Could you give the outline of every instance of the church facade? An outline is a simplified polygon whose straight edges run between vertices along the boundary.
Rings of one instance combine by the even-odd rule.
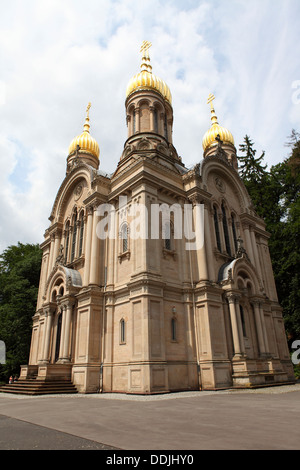
[[[71,142],[67,159],[66,174],[55,199],[44,241],[41,245],[43,252],[37,307],[33,320],[31,349],[28,365],[21,367],[21,379],[33,377],[46,381],[68,379],[83,393],[112,392],[147,394],[183,390],[210,390],[234,387],[247,387],[290,382],[294,379],[285,333],[281,307],[278,302],[268,247],[268,235],[263,220],[258,217],[243,183],[239,177],[236,150],[232,133],[218,123],[213,104],[214,96],[210,94],[211,126],[203,138],[203,158],[194,168],[187,169],[172,143],[173,110],[171,93],[165,82],[153,74],[149,56],[149,43],[143,42],[141,71],[129,81],[125,100],[128,134],[120,160],[113,174],[107,175],[99,169],[99,145],[90,133],[89,104],[83,132]]]

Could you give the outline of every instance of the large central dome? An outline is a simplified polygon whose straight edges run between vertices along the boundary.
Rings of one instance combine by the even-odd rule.
[[[141,72],[132,77],[128,84],[126,92],[126,98],[136,91],[145,90],[153,90],[161,94],[165,100],[172,104],[172,98],[170,90],[167,84],[163,80],[156,76],[152,72],[152,67],[150,63],[149,51],[149,47],[151,47],[151,42],[144,41],[141,48],[141,52],[143,53],[141,67]]]

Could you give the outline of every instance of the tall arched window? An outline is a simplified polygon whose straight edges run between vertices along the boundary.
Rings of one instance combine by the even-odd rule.
[[[233,235],[234,245],[235,251],[237,251],[237,241],[236,226],[235,215],[233,214],[231,214],[232,231]]]
[[[168,222],[164,222],[163,228],[163,232],[164,246],[166,250],[171,250],[172,248],[172,230],[171,223],[169,220]]]
[[[217,209],[215,205],[214,207],[214,213],[213,211],[214,219],[214,223],[215,231],[217,246],[218,250],[221,251],[221,244],[219,228],[218,217]]]
[[[121,228],[121,234],[120,232],[121,238],[121,249],[122,253],[127,252],[129,248],[128,243],[128,227],[127,223],[124,223]]]
[[[156,108],[155,107],[153,112],[154,120],[154,132],[157,133],[158,133],[158,112]]]
[[[126,337],[125,324],[125,320],[122,318],[120,321],[120,343],[123,344],[126,342]]]
[[[65,263],[69,262],[68,261],[69,242],[70,236],[70,225],[69,220],[66,226],[66,235],[65,252]]]
[[[83,245],[84,226],[84,217],[83,212],[81,212],[80,219],[80,226],[79,243],[79,258],[82,255]]]
[[[168,135],[167,120],[167,114],[165,114],[164,117],[164,136],[168,141]]]
[[[225,207],[223,202],[221,207],[222,213],[222,219],[225,242],[225,245],[227,254],[231,256],[231,252],[229,236],[226,212]]]
[[[133,127],[133,135],[136,131],[136,112],[137,111],[133,110],[133,125],[132,123]]]
[[[76,243],[77,231],[77,212],[75,212],[73,219],[73,230],[72,243],[71,258],[71,262],[74,260],[75,256]]]
[[[177,322],[175,317],[174,316],[171,320],[171,340],[173,341],[177,341]]]

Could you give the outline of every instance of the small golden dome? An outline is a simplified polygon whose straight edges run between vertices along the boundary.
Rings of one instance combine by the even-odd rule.
[[[83,133],[75,137],[71,142],[69,146],[69,155],[76,151],[77,149],[82,152],[91,154],[99,159],[100,151],[99,146],[96,140],[91,136],[89,131],[90,127],[89,122],[89,110],[91,106],[89,102],[87,109],[87,114],[84,126],[84,130]],[[79,150],[78,148],[79,145]]]
[[[151,43],[145,40],[142,44],[140,52],[143,52],[141,67],[141,72],[132,77],[127,86],[126,93],[126,98],[134,92],[142,90],[154,90],[158,92],[162,95],[165,100],[172,104],[172,98],[170,90],[167,84],[163,80],[156,76],[152,72],[152,67],[150,63],[149,50]]]
[[[234,139],[230,131],[224,127],[220,126],[218,122],[212,102],[215,98],[214,95],[210,94],[207,103],[211,103],[211,116],[212,126],[205,134],[202,141],[203,149],[204,151],[212,145],[217,143],[215,138],[219,135],[221,140],[224,143],[231,143],[234,147]]]

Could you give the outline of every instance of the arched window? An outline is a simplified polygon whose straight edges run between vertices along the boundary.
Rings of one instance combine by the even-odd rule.
[[[177,322],[175,317],[174,316],[171,320],[171,340],[173,341],[177,341]]]
[[[232,231],[233,235],[234,245],[235,251],[237,251],[237,239],[236,228],[235,215],[233,214],[231,214]]]
[[[164,240],[164,248],[167,250],[172,250],[172,230],[171,223],[169,220],[168,222],[164,222],[162,236]]]
[[[70,236],[70,223],[68,222],[66,226],[66,235],[65,252],[65,263],[69,262],[68,261],[69,242]]]
[[[158,112],[156,108],[155,107],[153,112],[154,118],[154,132],[157,133],[158,133]]]
[[[74,260],[75,256],[76,243],[77,231],[77,212],[75,212],[73,220],[73,232],[72,243],[71,258],[71,262]]]
[[[82,255],[83,245],[84,226],[84,217],[83,212],[81,212],[80,219],[80,226],[79,243],[79,258]]]
[[[217,246],[218,250],[221,251],[221,244],[219,228],[218,215],[216,206],[214,206],[214,214],[213,212],[214,218],[214,223],[215,231]]]
[[[125,320],[122,318],[120,321],[120,343],[123,344],[126,342],[126,337],[125,324]]]
[[[121,238],[121,249],[122,253],[127,252],[129,248],[128,241],[128,227],[127,223],[124,223],[121,228],[121,234],[120,232]]]
[[[134,108],[133,113],[133,125],[132,123],[133,127],[133,135],[136,131],[136,112]]]
[[[167,121],[167,116],[165,113],[164,120],[164,136],[168,141],[168,136]]]
[[[223,202],[221,207],[222,213],[222,219],[225,242],[225,245],[227,254],[231,256],[231,252],[229,236],[227,221],[226,212],[225,207]]]

